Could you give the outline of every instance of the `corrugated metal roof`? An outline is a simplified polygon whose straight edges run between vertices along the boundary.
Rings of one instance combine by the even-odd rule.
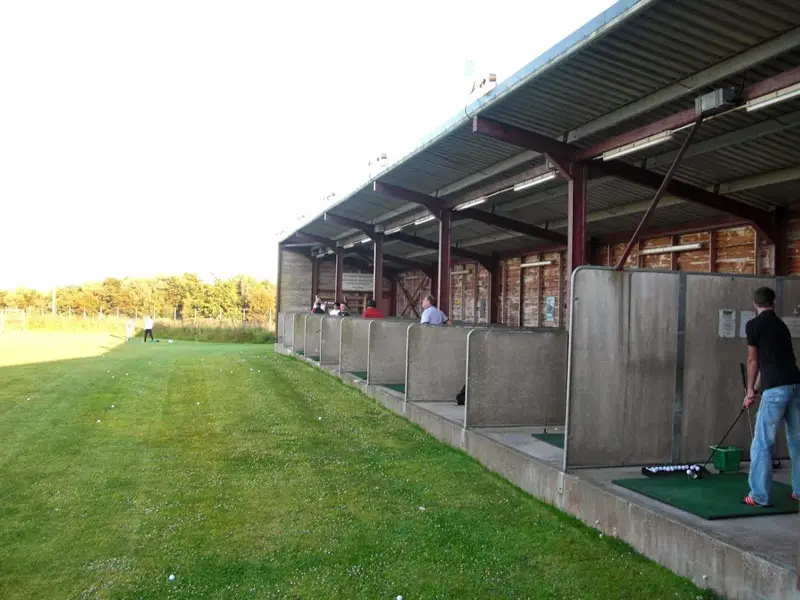
[[[538,58],[443,126],[430,140],[379,176],[381,180],[432,195],[521,154],[521,149],[471,132],[471,116],[477,113],[585,147],[693,106],[694,96],[722,85],[744,86],[800,65],[800,55],[795,38],[800,41],[800,3],[780,0],[623,0]],[[800,99],[756,112],[738,111],[704,123],[695,140],[696,154],[685,158],[677,177],[704,188],[795,165],[800,151],[800,128],[778,123],[781,130],[733,143],[722,138],[800,111]],[[556,182],[552,185],[537,187],[531,195],[502,194],[490,199],[501,213],[522,202],[531,202],[506,214],[536,225],[566,217],[566,185]],[[373,193],[370,182],[332,207],[331,212],[366,222],[387,224],[422,213],[419,207]],[[589,213],[638,204],[652,197],[652,190],[625,182],[602,180],[589,183]],[[731,197],[765,209],[792,201],[793,182],[733,193]],[[658,209],[653,226],[671,225],[720,214],[685,202]],[[635,214],[590,221],[589,234],[595,236],[633,229],[640,215]],[[456,222],[452,238],[461,245],[491,236],[497,229],[473,222]],[[636,163],[661,156],[647,167],[664,173],[668,156],[680,147],[682,136],[635,156]],[[304,225],[302,230],[329,238],[351,241],[355,233],[317,218]],[[467,191],[544,161],[530,154],[516,166],[479,183],[471,181]],[[705,69],[717,68],[729,60],[743,68],[696,86]],[[656,92],[663,101],[649,102],[645,110],[636,108],[643,98]],[[435,226],[414,227],[414,231],[435,240]],[[624,110],[628,115],[617,124],[608,116]],[[757,46],[764,60],[747,60]],[[418,253],[394,243],[392,252]]]

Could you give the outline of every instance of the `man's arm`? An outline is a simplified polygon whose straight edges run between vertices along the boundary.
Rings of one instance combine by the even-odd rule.
[[[426,310],[423,311],[421,318],[421,323],[424,324],[430,324],[430,311],[426,309]]]
[[[753,346],[748,346],[747,375],[747,395],[755,395],[756,383],[758,372],[758,358],[759,352],[757,347]]]
[[[755,389],[758,373],[758,357],[759,351],[757,346],[748,345],[747,376],[747,389],[745,398],[743,404],[744,407],[748,408],[756,401],[756,393]]]

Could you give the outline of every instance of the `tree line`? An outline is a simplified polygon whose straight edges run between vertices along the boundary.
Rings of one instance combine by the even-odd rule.
[[[262,320],[273,318],[276,304],[276,285],[267,281],[258,281],[252,277],[241,275],[226,279],[217,279],[212,283],[204,282],[192,273],[179,276],[162,276],[155,278],[107,278],[101,282],[61,287],[56,289],[56,309],[58,314],[95,316],[114,315],[138,317],[149,313],[155,317],[185,319],[203,318]],[[0,291],[0,309],[23,309],[27,312],[47,313],[51,311],[52,294],[24,288]]]

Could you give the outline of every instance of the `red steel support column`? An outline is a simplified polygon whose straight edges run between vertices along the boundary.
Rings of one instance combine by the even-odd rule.
[[[489,301],[488,322],[492,324],[499,323],[500,308],[502,300],[502,261],[495,260],[490,274]]]
[[[375,234],[373,237],[373,245],[374,249],[373,260],[373,299],[379,307],[382,306],[383,300],[383,234]]]
[[[571,279],[571,274],[577,267],[588,264],[587,255],[588,240],[587,235],[587,185],[588,175],[586,165],[574,164],[572,170],[572,177],[568,185],[568,228],[567,277]]]
[[[440,214],[439,225],[439,244],[438,267],[438,308],[443,312],[449,316],[451,255],[451,228],[452,214],[450,209],[442,209]]]
[[[568,184],[568,244],[564,276],[566,280],[566,297],[560,306],[564,308],[564,314],[559,313],[560,326],[568,329],[572,292],[571,287],[572,273],[578,267],[589,264],[587,255],[588,249],[587,222],[587,192],[588,168],[584,165],[573,163],[572,168],[572,176]]]
[[[334,301],[339,301],[343,299],[343,283],[344,261],[344,249],[338,246],[336,250],[335,285],[335,296]]]

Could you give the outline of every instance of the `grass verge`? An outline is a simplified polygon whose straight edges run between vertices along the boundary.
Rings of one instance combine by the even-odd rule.
[[[0,598],[199,598],[406,599],[534,598],[538,599],[681,598],[714,597],[616,542],[541,503],[485,469],[467,455],[446,446],[332,377],[259,345],[185,343],[113,346],[104,355],[0,368]],[[8,365],[25,341],[0,342],[0,365]]]

